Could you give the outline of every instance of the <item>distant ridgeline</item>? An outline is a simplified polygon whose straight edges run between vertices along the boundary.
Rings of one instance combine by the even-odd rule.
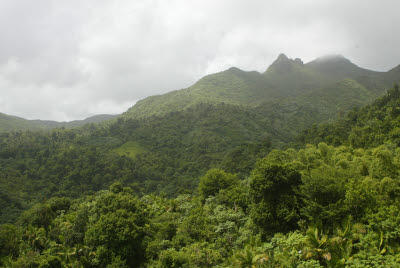
[[[98,123],[115,118],[118,115],[111,115],[105,114],[92,116],[83,120],[76,120],[68,122],[61,122],[46,120],[28,120],[20,117],[12,116],[0,113],[0,132],[14,131],[29,130],[47,130],[55,128],[62,128],[60,127],[70,128],[82,126],[86,124],[93,123]]]

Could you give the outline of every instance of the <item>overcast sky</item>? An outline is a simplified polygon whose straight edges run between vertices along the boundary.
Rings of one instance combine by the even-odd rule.
[[[32,119],[73,120],[103,113],[121,113],[138,101],[148,96],[187,87],[206,74],[217,72],[235,66],[244,70],[264,71],[281,52],[292,58],[299,57],[306,62],[325,54],[342,54],[358,65],[369,69],[386,71],[400,64],[400,1],[396,0],[317,0],[132,0],[120,1],[90,0],[0,0],[0,112]]]

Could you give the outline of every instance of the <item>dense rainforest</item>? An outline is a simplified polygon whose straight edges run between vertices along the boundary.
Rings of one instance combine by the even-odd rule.
[[[385,85],[398,79],[398,67],[384,74],[362,69],[342,58],[319,60],[306,64],[283,55],[263,74],[233,69],[204,78],[188,89],[146,99],[121,116],[98,124],[91,123],[77,128],[58,128],[51,130],[38,129],[0,132],[0,265],[6,267],[400,267],[400,149],[400,90],[396,85],[381,97]]]
[[[98,139],[87,140],[87,133],[102,133],[94,125],[85,130],[62,130],[38,134],[28,133],[8,135],[8,140],[2,144],[2,159],[21,158],[14,164],[27,166],[22,178],[13,185],[2,185],[3,205],[14,201],[14,207],[3,213],[3,222],[8,213],[23,208],[28,196],[39,195],[43,200],[22,213],[14,223],[0,225],[1,260],[3,266],[20,267],[228,267],[316,267],[324,266],[371,267],[398,267],[400,260],[400,186],[399,182],[400,152],[396,135],[387,135],[381,139],[379,133],[394,133],[399,126],[400,113],[394,112],[400,103],[400,90],[396,87],[384,96],[357,111],[352,111],[343,119],[333,123],[336,128],[323,125],[304,132],[298,140],[317,141],[297,149],[274,150],[258,160],[247,176],[234,174],[218,168],[212,168],[200,178],[199,186],[192,192],[183,192],[172,198],[164,193],[144,195],[126,175],[133,169],[134,159],[107,153],[106,146],[118,141]],[[47,153],[55,156],[46,166],[48,181],[42,183],[28,167],[40,163]],[[63,173],[69,180],[64,181],[61,187],[52,180],[51,170]],[[7,177],[23,169],[14,170],[9,160],[1,164],[9,168]],[[342,135],[332,140],[334,134],[323,132],[329,128],[333,133],[342,129]],[[95,152],[89,143],[101,143],[103,149]],[[121,179],[102,190],[112,176]],[[92,174],[92,181],[80,181],[86,177],[82,173]],[[32,182],[24,186],[32,192],[20,190],[25,181]],[[73,161],[79,162],[80,167],[77,171],[68,169],[77,165]],[[46,189],[42,184],[51,183],[55,184]],[[47,196],[43,189],[57,194]],[[96,172],[103,173],[104,177],[96,176]],[[34,156],[38,163],[31,163]],[[74,148],[73,143],[82,145]],[[8,181],[3,177],[2,184]]]

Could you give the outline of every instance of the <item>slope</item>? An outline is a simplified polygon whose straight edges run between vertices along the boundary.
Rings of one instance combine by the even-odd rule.
[[[44,126],[36,123],[19,117],[6,115],[7,114],[0,113],[0,131],[12,131],[21,130],[36,129],[40,129],[47,128]]]
[[[39,200],[56,196],[80,197],[106,188],[116,180],[134,188],[138,194],[143,193],[164,192],[172,196],[195,189],[198,183],[198,178],[210,168],[220,165],[228,151],[245,143],[264,144],[266,153],[270,147],[268,136],[269,130],[262,117],[255,113],[237,106],[225,104],[214,105],[210,104],[200,104],[184,111],[170,113],[162,117],[154,117],[143,119],[126,119],[120,118],[105,125],[94,125],[71,129],[56,129],[49,131],[6,133],[0,134],[0,189],[4,190],[0,195],[0,222],[11,220],[23,210]]]
[[[392,143],[399,147],[400,143],[400,92],[399,88],[396,84],[395,87],[387,92],[387,94],[376,100],[372,103],[359,109],[355,109],[349,113],[342,119],[331,123],[322,124],[306,130],[298,137],[298,143],[302,144],[309,143],[315,144],[322,141],[336,146],[344,144],[352,146],[356,148],[366,148],[375,147],[384,143]]]

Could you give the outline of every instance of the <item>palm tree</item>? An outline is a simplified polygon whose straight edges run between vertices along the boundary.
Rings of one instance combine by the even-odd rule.
[[[306,231],[306,235],[305,246],[302,251],[305,258],[306,259],[314,258],[318,260],[322,260],[324,259],[328,261],[331,259],[331,254],[328,250],[328,236],[324,234],[316,227],[311,227]]]
[[[264,253],[258,254],[257,255],[257,250],[252,247],[248,245],[247,245],[244,250],[233,255],[232,259],[232,263],[234,267],[243,268],[252,268],[265,267],[266,263],[268,260],[268,255]]]
[[[334,236],[329,239],[329,247],[332,254],[332,258],[331,263],[333,263],[337,266],[345,265],[345,262],[351,259],[351,255],[353,248],[353,242],[359,240],[361,235],[366,232],[362,224],[357,223],[353,224],[351,216],[342,222],[342,225],[337,227],[334,231]]]
[[[29,226],[24,235],[25,239],[28,241],[30,245],[33,250],[39,253],[41,253],[44,248],[47,241],[46,233],[44,229],[45,228],[35,228],[31,226]]]

